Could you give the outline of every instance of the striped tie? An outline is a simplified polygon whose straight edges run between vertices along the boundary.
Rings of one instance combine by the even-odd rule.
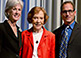
[[[67,43],[68,37],[67,38],[68,34],[68,30],[69,26],[68,26],[65,28],[65,32],[63,34],[61,43],[60,47],[59,58],[67,58],[67,49],[68,41]]]

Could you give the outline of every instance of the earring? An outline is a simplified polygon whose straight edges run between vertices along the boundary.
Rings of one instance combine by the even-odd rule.
[[[9,13],[8,12],[6,16],[7,16],[8,19],[9,17]]]
[[[9,12],[7,15],[9,16]]]

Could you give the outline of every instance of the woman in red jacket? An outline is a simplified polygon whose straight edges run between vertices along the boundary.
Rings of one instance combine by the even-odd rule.
[[[20,57],[23,58],[55,58],[55,35],[52,33],[46,30],[43,26],[47,21],[48,17],[48,15],[47,15],[45,10],[43,9],[45,8],[39,7],[35,7],[33,8],[32,8],[28,14],[28,18],[27,19],[29,23],[32,23],[33,27],[30,29],[22,32],[22,46],[20,50]]]

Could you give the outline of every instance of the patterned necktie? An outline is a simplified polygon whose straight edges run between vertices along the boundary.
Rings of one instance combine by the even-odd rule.
[[[68,37],[68,30],[69,26],[68,25],[65,29],[64,33],[63,34],[61,43],[60,47],[59,58],[66,58],[67,56],[67,50],[68,40],[67,42],[68,38],[67,35]]]

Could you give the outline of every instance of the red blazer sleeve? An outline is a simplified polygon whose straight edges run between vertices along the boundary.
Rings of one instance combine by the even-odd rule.
[[[53,36],[51,38],[51,49],[50,54],[51,52],[50,56],[51,54],[50,58],[55,58],[55,35],[53,33]]]

